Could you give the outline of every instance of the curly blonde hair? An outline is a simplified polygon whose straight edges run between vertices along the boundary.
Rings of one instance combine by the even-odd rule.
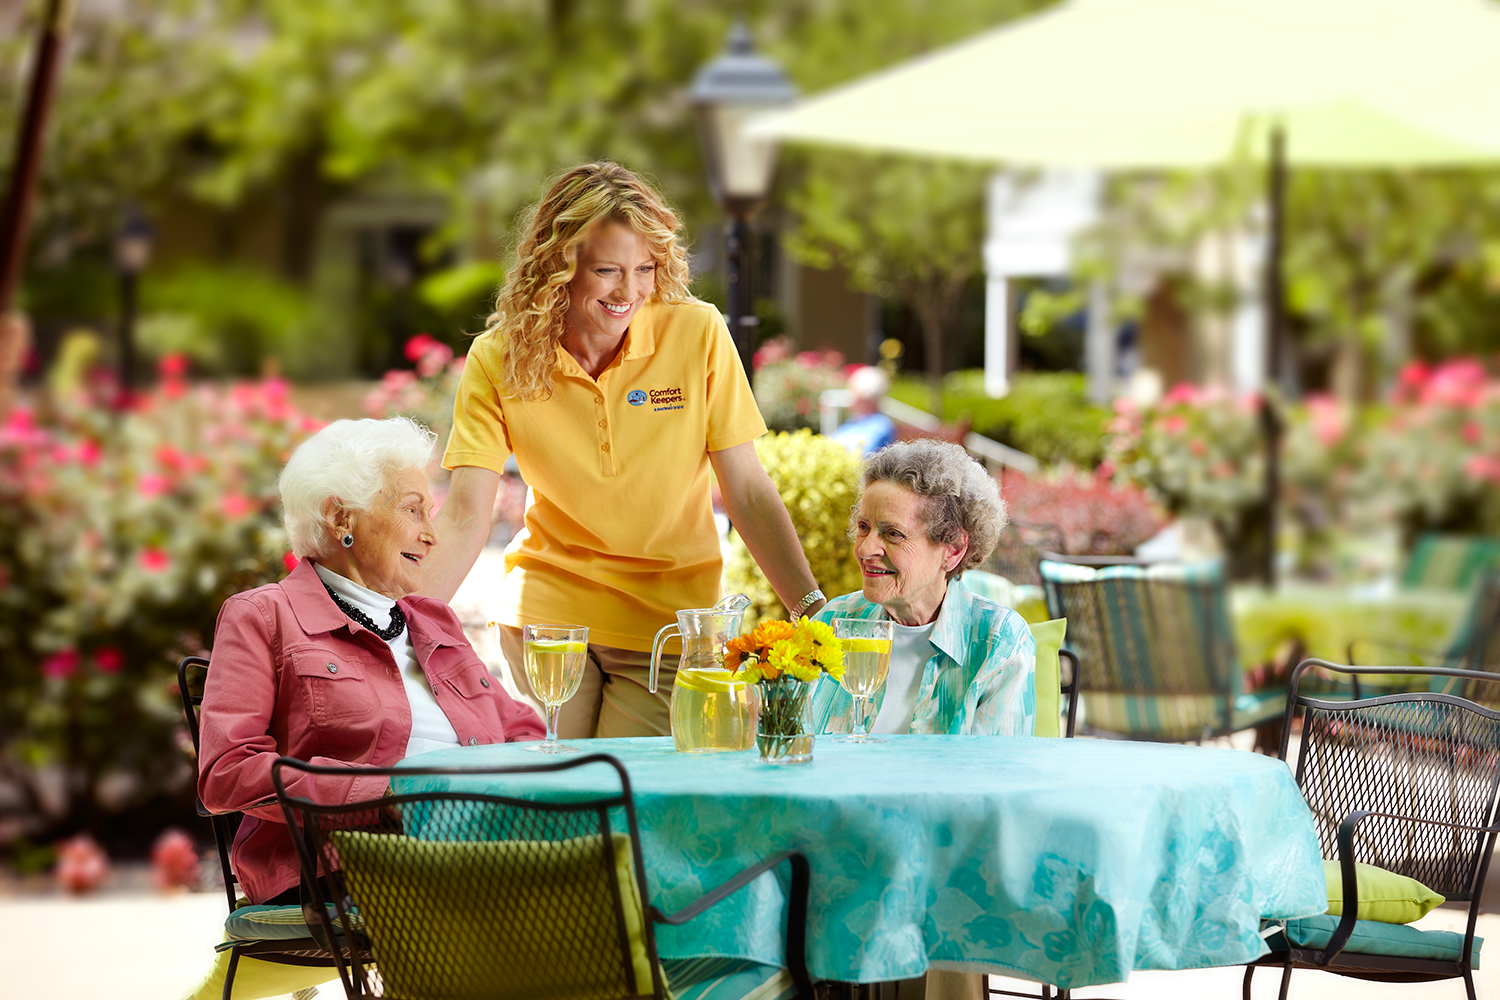
[[[685,248],[676,236],[682,223],[660,194],[625,167],[606,161],[576,165],[553,178],[544,197],[522,216],[523,235],[484,331],[495,333],[502,354],[502,379],[507,390],[524,399],[546,399],[552,395],[555,352],[564,332],[569,303],[569,284],[575,275],[580,247],[607,221],[627,226],[645,239],[657,268],[652,300],[675,304],[693,300],[688,288],[689,272]]]

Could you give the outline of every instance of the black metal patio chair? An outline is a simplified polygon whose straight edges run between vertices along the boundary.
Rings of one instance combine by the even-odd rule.
[[[1086,557],[1048,553],[1040,568],[1049,615],[1068,619],[1067,644],[1079,660],[1078,685],[1086,730],[1136,739],[1171,742],[1198,741],[1280,722],[1285,706],[1284,690],[1245,692],[1235,651],[1222,568],[1216,563],[1153,563],[1122,557]]]
[[[1340,863],[1344,913],[1286,921],[1268,941],[1272,952],[1246,968],[1242,995],[1248,1000],[1255,968],[1265,965],[1282,969],[1280,997],[1285,999],[1293,969],[1315,969],[1372,981],[1415,982],[1462,978],[1470,1000],[1475,998],[1472,971],[1478,953],[1474,936],[1481,892],[1496,839],[1497,790],[1500,786],[1500,713],[1459,696],[1429,691],[1334,701],[1298,687],[1312,670],[1374,680],[1385,674],[1420,675],[1500,688],[1500,675],[1448,668],[1349,667],[1309,658],[1292,671],[1280,758],[1286,761],[1293,719],[1300,710],[1303,722],[1295,777],[1311,810],[1324,859]],[[1368,864],[1415,880],[1450,900],[1469,903],[1465,934],[1359,919],[1355,863]]]
[[[333,768],[283,757],[272,767],[277,796],[297,843],[305,881],[315,886],[313,907],[326,935],[367,941],[375,969],[355,954],[338,965],[347,996],[416,1000],[511,998],[518,1000],[603,1000],[632,997],[695,1000],[711,990],[714,1000],[730,1000],[753,992],[757,1000],[814,1000],[804,953],[810,867],[804,855],[786,850],[744,870],[673,914],[650,903],[629,777],[617,759],[601,753],[516,768]],[[791,866],[785,971],[731,959],[659,961],[654,925],[684,923],[784,862]],[[614,769],[620,791],[554,802],[469,791],[418,791],[351,803],[321,804],[287,791],[299,773],[370,778],[451,774],[492,775],[502,780],[589,767]],[[734,975],[742,990],[726,986],[725,975]]]
[[[231,864],[230,848],[243,816],[242,812],[210,813],[195,793],[196,812],[210,822],[227,899],[226,939],[217,950],[230,952],[223,994],[224,1000],[231,1000],[235,978],[242,956],[285,965],[333,969],[336,964],[331,952],[310,935],[300,905],[276,907],[245,905],[246,901],[237,894],[238,881]],[[178,689],[194,752],[196,770],[200,746],[200,713],[209,660],[198,656],[186,656],[177,665]]]

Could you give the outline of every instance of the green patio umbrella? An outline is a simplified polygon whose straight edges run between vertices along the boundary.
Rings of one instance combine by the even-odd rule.
[[[1281,274],[1282,211],[1286,164],[1349,168],[1461,166],[1500,162],[1500,6],[1490,0],[1072,0],[1050,10],[807,99],[789,111],[763,116],[750,124],[751,134],[797,141],[1027,166],[1082,166],[1121,170],[1206,167],[1249,155],[1267,163],[1270,233],[1267,268],[1267,379],[1279,372],[1283,297]],[[1278,490],[1277,421],[1269,403],[1264,410],[1268,447],[1266,494],[1269,502]],[[1269,543],[1264,576],[1274,582]]]

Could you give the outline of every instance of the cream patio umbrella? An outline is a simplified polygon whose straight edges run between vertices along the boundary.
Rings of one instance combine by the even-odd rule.
[[[1265,159],[1268,168],[1267,379],[1279,372],[1282,318],[1281,239],[1285,164],[1353,168],[1475,165],[1500,161],[1500,6],[1490,0],[1071,0],[1042,13],[802,101],[792,110],[763,116],[748,126],[752,136],[1026,166],[1084,166],[1120,170],[1206,167],[1243,155]],[[1274,540],[1274,498],[1278,493],[1277,419],[1268,403],[1263,412],[1267,437],[1268,537]],[[1275,580],[1269,543],[1264,570],[1267,582]]]

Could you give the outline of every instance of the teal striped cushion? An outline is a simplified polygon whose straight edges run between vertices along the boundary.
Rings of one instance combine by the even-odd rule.
[[[1093,728],[1116,733],[1147,733],[1167,738],[1198,739],[1206,731],[1217,730],[1222,716],[1222,697],[1215,695],[1136,695],[1108,692],[1089,692],[1082,695],[1082,706],[1087,724]],[[1282,717],[1285,711],[1285,691],[1263,691],[1237,695],[1230,724],[1231,731],[1239,731]]]
[[[1422,930],[1408,924],[1394,924],[1358,919],[1350,939],[1343,951],[1361,954],[1384,955],[1445,961],[1459,961],[1462,954],[1464,935],[1455,932],[1439,930]],[[1286,937],[1294,946],[1312,949],[1325,948],[1341,920],[1339,916],[1325,914],[1286,921]],[[1472,953],[1472,968],[1478,969],[1483,939],[1475,936]],[[1274,951],[1282,937],[1279,933],[1269,941]]]
[[[1429,533],[1420,536],[1403,572],[1401,584],[1409,588],[1466,590],[1483,571],[1500,565],[1500,538]]]
[[[237,944],[251,941],[306,939],[311,940],[301,907],[296,905],[275,906],[267,905],[241,905],[225,921],[226,940],[216,946],[216,950],[225,951]],[[363,925],[356,910],[350,910],[351,926],[362,929]],[[331,905],[328,912],[337,926],[338,920]]]
[[[798,994],[790,972],[786,969],[741,959],[716,957],[662,961],[673,1000],[791,1000]]]

